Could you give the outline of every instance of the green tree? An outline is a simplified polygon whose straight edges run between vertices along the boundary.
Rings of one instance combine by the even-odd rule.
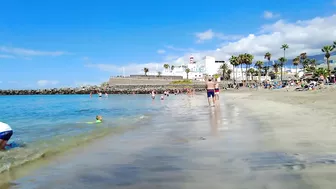
[[[280,57],[278,60],[280,64],[278,65],[280,65],[281,73],[281,82],[283,78],[283,69],[284,63],[288,60],[284,57]]]
[[[171,71],[173,71],[175,67],[173,64],[171,67]]]
[[[278,63],[274,63],[276,64],[273,64],[274,73],[276,77],[276,79],[279,71],[279,69],[280,65]]]
[[[235,77],[234,80],[237,78],[237,72],[235,70],[236,66],[240,65],[239,64],[238,59],[236,56],[231,56],[231,58],[229,60],[230,64],[234,67],[233,68],[232,72],[233,70],[233,76],[235,72],[236,75]]]
[[[255,67],[256,67],[258,71],[258,75],[259,83],[261,83],[261,71],[263,67],[263,63],[264,64],[262,61],[258,61],[255,63]]]
[[[283,44],[281,47],[282,50],[283,48],[284,52],[284,58],[286,58],[286,51],[289,47],[288,44]]]
[[[102,82],[100,86],[103,87],[108,87],[109,85],[109,83],[107,82],[103,82],[103,84]]]
[[[226,73],[228,69],[228,65],[224,62],[220,67],[221,71],[222,69],[222,75],[224,81],[225,78],[225,73]]]
[[[230,74],[234,72],[230,69],[228,69],[226,73],[226,76],[227,80],[230,80],[231,78]]]
[[[190,79],[188,78],[190,71],[190,69],[188,68],[186,68],[185,71],[187,75],[187,79]]]
[[[328,78],[327,77],[329,74],[328,70],[324,68],[319,68],[317,69],[316,69],[314,73],[314,77],[318,78],[319,77],[322,75],[324,78]]]
[[[305,53],[302,53],[298,56],[300,57],[299,61],[300,59],[300,64],[302,64],[303,68],[304,76],[305,74],[305,67],[304,62],[307,58],[307,53],[303,52]]]
[[[158,73],[158,77],[160,77],[162,73],[163,72],[158,71],[157,75]]]
[[[243,67],[242,67],[245,61],[245,59],[244,54],[239,54],[237,59],[239,64],[237,65],[240,65],[241,73],[241,79],[244,80],[243,77]]]
[[[255,72],[256,71],[252,68],[249,68],[247,71],[248,75],[251,76],[251,80],[253,80],[253,75]]]
[[[145,67],[143,70],[145,74],[146,77],[147,75],[147,74],[149,71],[149,69]]]
[[[329,59],[331,55],[330,53],[334,50],[335,46],[334,46],[329,45],[325,46],[320,50],[325,53],[325,57],[327,60],[327,65],[328,75],[330,79],[331,75],[330,64]]]
[[[268,72],[270,65],[269,67],[270,63],[270,61],[272,56],[270,52],[267,52],[266,54],[265,52],[264,59],[267,59],[268,61],[268,63],[266,67],[268,67],[264,70],[266,71],[267,69]],[[267,71],[267,76],[268,74],[268,73]]]
[[[300,57],[299,56],[295,58],[291,61],[293,61],[293,65],[296,66],[296,78],[298,75],[298,66],[300,63]]]
[[[169,64],[165,64],[163,65],[164,69],[168,70],[169,66],[170,68]]]

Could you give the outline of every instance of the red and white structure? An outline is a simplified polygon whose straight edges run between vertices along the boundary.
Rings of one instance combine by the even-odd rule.
[[[194,58],[191,54],[190,59],[189,65],[190,64],[194,64]]]

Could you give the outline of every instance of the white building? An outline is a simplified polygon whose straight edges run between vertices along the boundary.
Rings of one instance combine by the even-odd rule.
[[[218,73],[219,67],[220,69],[221,64],[215,62],[215,58],[210,56],[206,56],[200,60],[198,61],[190,61],[194,59],[191,55],[189,63],[188,64],[180,65],[174,65],[174,69],[173,70],[169,69],[164,69],[163,67],[162,75],[169,76],[173,75],[174,76],[181,76],[185,79],[187,78],[187,74],[185,71],[186,67],[190,69],[189,75],[188,73],[188,78],[194,80],[203,80],[205,75],[211,76],[211,77]]]

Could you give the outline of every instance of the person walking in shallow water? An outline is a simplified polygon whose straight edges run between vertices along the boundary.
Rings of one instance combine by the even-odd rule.
[[[206,83],[206,87],[208,100],[209,106],[211,106],[211,100],[212,98],[213,106],[215,106],[215,82],[213,82],[213,81],[210,77]]]

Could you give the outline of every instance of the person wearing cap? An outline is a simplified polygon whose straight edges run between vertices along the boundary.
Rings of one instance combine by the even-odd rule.
[[[8,124],[1,122],[0,123],[0,150],[5,150],[5,147],[9,145],[7,144],[13,134],[13,130],[12,129]]]

